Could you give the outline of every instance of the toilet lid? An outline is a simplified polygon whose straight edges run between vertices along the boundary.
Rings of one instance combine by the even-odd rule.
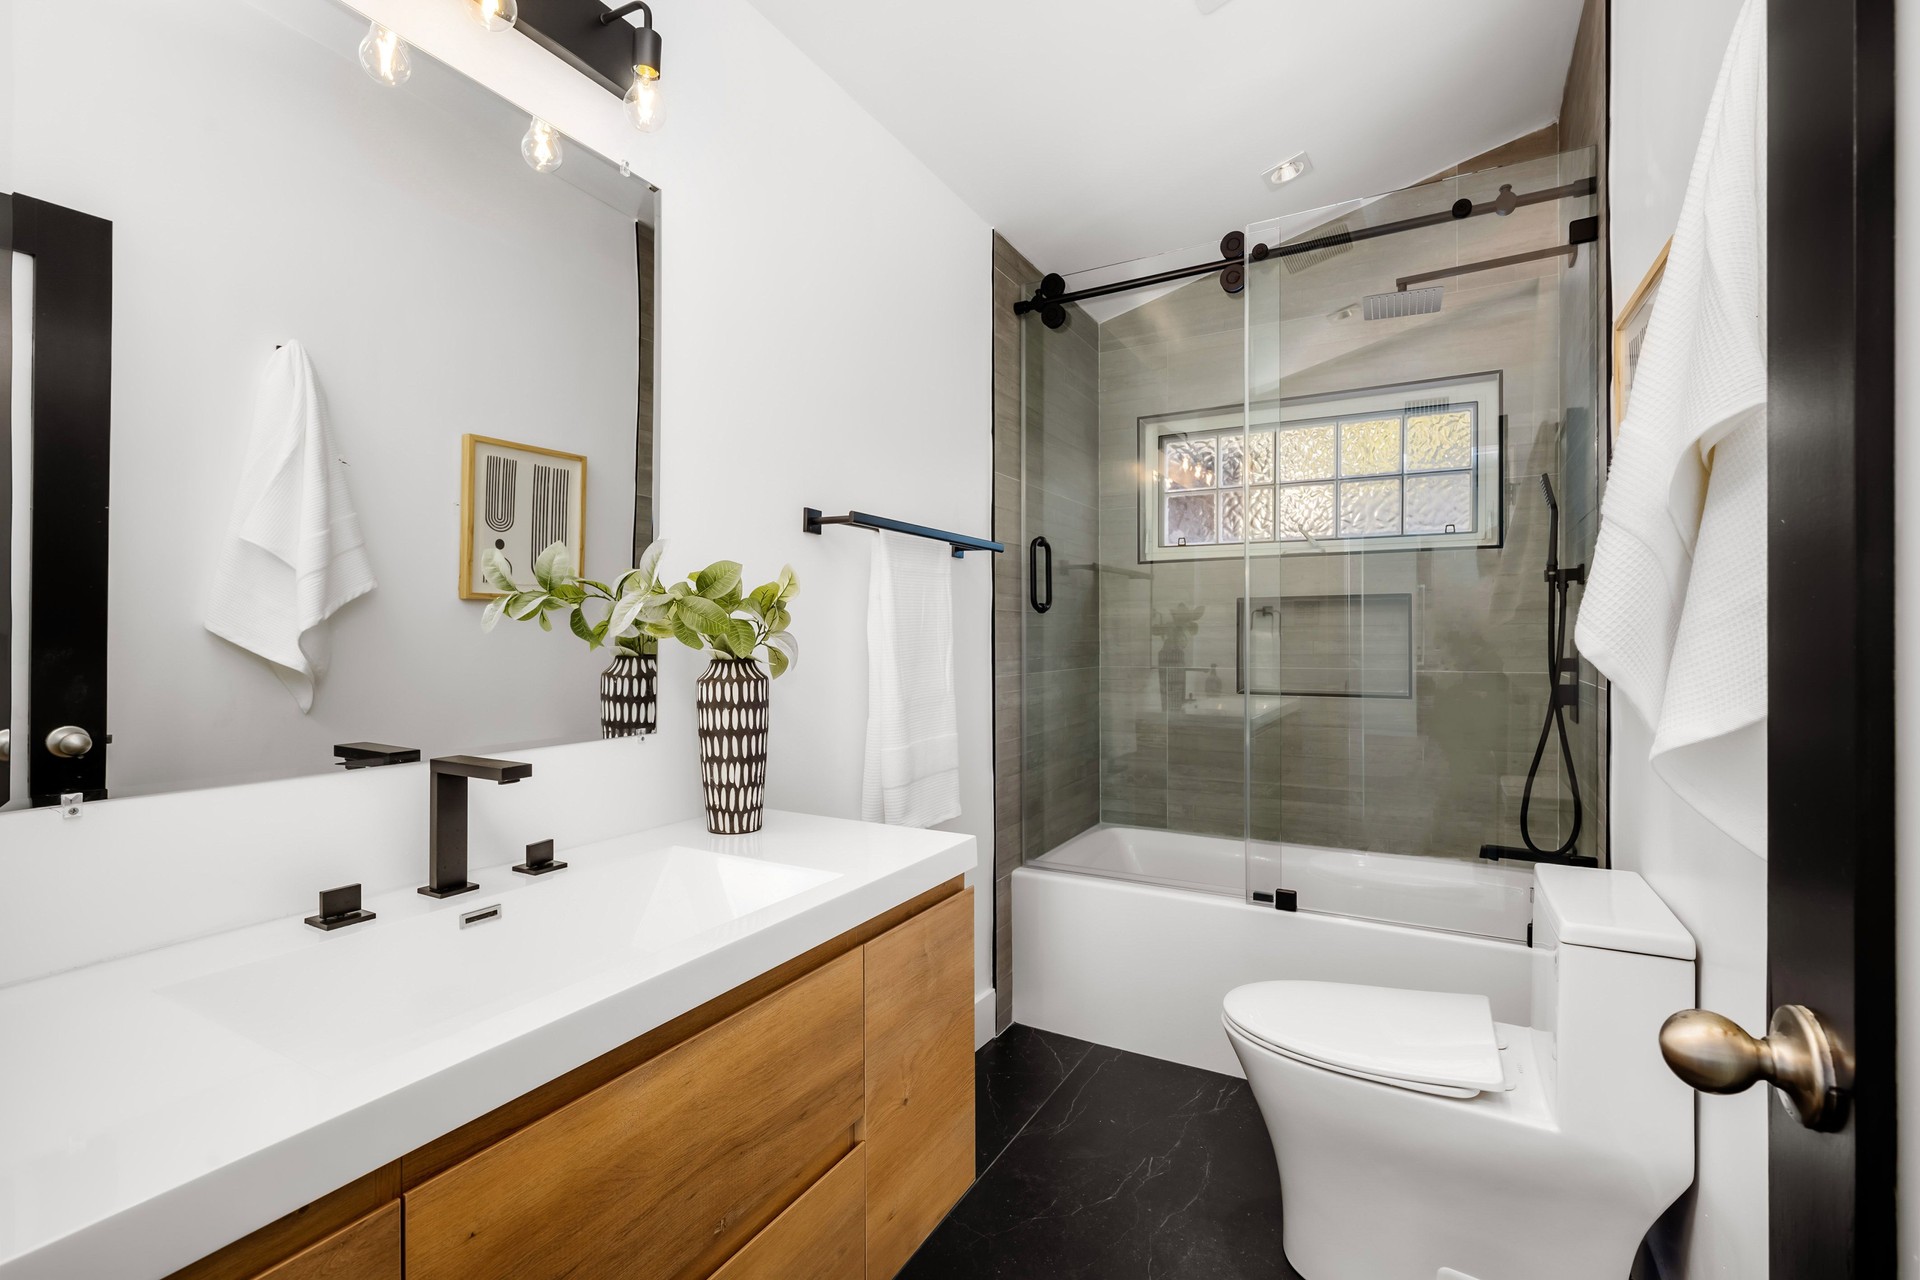
[[[1242,986],[1227,994],[1224,1015],[1246,1034],[1288,1054],[1337,1069],[1382,1079],[1476,1091],[1501,1089],[1504,1081],[1490,1002],[1483,996],[1311,981],[1271,981]]]

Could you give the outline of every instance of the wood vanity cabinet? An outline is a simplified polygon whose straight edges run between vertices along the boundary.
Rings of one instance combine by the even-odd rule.
[[[955,879],[516,1100],[180,1273],[172,1280],[541,1280],[890,1280],[971,1183],[974,1169],[972,894]]]

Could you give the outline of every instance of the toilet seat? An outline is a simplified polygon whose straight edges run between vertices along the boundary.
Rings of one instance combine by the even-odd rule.
[[[1505,1087],[1498,1038],[1487,997],[1337,983],[1286,980],[1257,983],[1235,989],[1224,1001],[1223,1019],[1246,1038],[1282,1056],[1320,1068],[1416,1092],[1461,1099]]]

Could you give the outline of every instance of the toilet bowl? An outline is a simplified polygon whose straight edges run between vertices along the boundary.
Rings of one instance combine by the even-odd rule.
[[[1305,1280],[1620,1280],[1630,1272],[1639,1241],[1693,1178],[1693,1096],[1661,1060],[1657,1032],[1668,1014],[1694,1004],[1694,940],[1640,877],[1633,873],[1542,865],[1535,870],[1531,1025],[1498,1023],[1484,995],[1279,980],[1236,988],[1225,999],[1222,1020],[1274,1142],[1281,1179],[1284,1252]]]

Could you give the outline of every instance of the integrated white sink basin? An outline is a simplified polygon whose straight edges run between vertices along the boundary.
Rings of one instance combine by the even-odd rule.
[[[364,903],[377,919],[324,933],[300,922],[315,886],[298,885],[283,915],[0,989],[0,1280],[74,1276],[154,1280],[977,866],[972,837],[768,811],[761,833],[714,837],[699,819],[561,847],[567,869],[535,878],[514,873],[496,856],[468,868],[478,890],[440,901],[413,892],[425,851],[410,854]],[[460,917],[498,905],[498,915],[463,929]]]
[[[461,895],[428,914],[372,921],[313,936],[295,950],[189,980],[156,991],[259,1045],[321,1070],[432,1039],[445,1024],[503,1013],[635,959],[646,959],[838,878],[837,873],[673,845],[603,868],[572,866],[506,893],[479,891]]]

